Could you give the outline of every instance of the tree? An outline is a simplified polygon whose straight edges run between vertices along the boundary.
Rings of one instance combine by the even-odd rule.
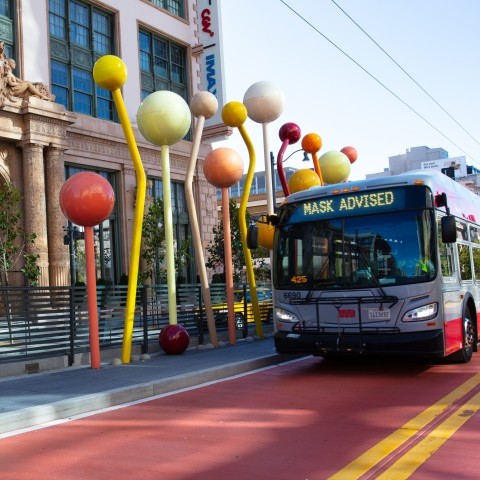
[[[230,229],[232,248],[232,259],[234,283],[240,283],[244,278],[243,272],[245,265],[245,261],[242,244],[239,222],[239,208],[234,200],[230,198],[229,202],[230,224]],[[223,218],[213,229],[214,238],[212,242],[207,248],[207,252],[209,256],[206,266],[213,270],[219,267],[223,267],[223,282],[225,282],[224,247],[224,235]],[[264,259],[269,256],[268,250],[261,247],[251,251],[253,264],[256,278],[267,281],[270,277],[270,270]],[[250,222],[250,216],[247,211],[247,226]]]
[[[15,269],[21,258],[24,262],[24,266],[19,270],[24,274],[28,284],[33,286],[38,285],[38,281],[41,273],[37,263],[39,255],[26,252],[26,246],[34,244],[36,237],[35,233],[27,234],[20,222],[22,214],[21,205],[21,196],[19,190],[15,188],[12,183],[6,183],[0,186],[0,203],[2,207],[0,211],[0,285],[9,285],[9,273]]]
[[[143,283],[150,278],[155,285],[166,281],[166,266],[164,265],[165,253],[164,207],[162,199],[157,198],[149,205],[148,210],[144,216],[142,235],[142,248],[141,257],[144,262],[139,274],[139,282]],[[175,253],[175,268],[178,275],[182,269],[191,259],[190,253],[191,237],[187,237],[182,244],[179,244]]]

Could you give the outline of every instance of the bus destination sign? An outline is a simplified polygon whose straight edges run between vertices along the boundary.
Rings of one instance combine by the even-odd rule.
[[[386,212],[405,208],[405,188],[395,188],[393,189],[371,192],[362,192],[343,194],[326,198],[314,199],[308,201],[297,205],[290,219],[291,222],[302,221],[306,221],[326,217],[336,217]]]

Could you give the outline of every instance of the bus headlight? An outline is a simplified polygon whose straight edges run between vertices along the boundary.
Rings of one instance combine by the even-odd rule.
[[[284,310],[280,308],[276,308],[275,310],[276,316],[276,320],[280,322],[284,322],[295,323],[299,322],[299,318],[294,314],[288,311]]]
[[[438,303],[432,303],[427,305],[414,309],[406,313],[402,318],[402,322],[407,322],[426,321],[434,318],[437,316],[438,308]]]

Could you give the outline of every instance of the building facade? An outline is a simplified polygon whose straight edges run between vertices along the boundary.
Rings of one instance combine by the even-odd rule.
[[[148,197],[152,199],[162,196],[162,172],[159,147],[146,142],[136,127],[136,113],[143,98],[157,90],[171,90],[183,97],[188,104],[194,94],[202,89],[201,62],[203,47],[199,42],[199,26],[196,0],[2,0],[0,4],[0,39],[5,57],[1,64],[0,103],[0,184],[11,183],[20,190],[23,200],[23,221],[26,232],[37,234],[36,242],[26,248],[39,255],[38,264],[41,270],[40,284],[54,286],[82,280],[82,228],[67,223],[59,204],[59,192],[66,179],[80,171],[94,171],[108,179],[115,192],[115,206],[109,218],[95,228],[97,278],[115,284],[128,272],[134,213],[136,181],[135,172],[111,94],[94,84],[92,70],[95,61],[103,55],[112,54],[122,58],[128,68],[128,77],[122,89],[122,95],[133,129],[148,181]],[[189,235],[189,221],[184,194],[184,181],[192,147],[192,132],[169,149],[173,215],[176,247]],[[207,182],[203,173],[203,161],[211,148],[210,143],[202,141],[194,181],[197,210],[204,247],[212,241],[212,229],[217,224],[216,189]],[[189,281],[197,278],[193,260],[181,275]],[[22,89],[13,90],[6,75],[13,73],[16,80],[22,83]],[[227,127],[217,126],[212,129],[216,135],[224,135]],[[15,283],[23,283],[20,277]]]

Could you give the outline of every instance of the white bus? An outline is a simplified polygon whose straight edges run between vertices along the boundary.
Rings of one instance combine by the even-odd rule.
[[[480,314],[480,223],[480,197],[439,172],[422,170],[391,177],[316,187],[290,195],[269,220],[274,226],[272,269],[274,290],[275,346],[278,353],[303,353],[324,356],[351,354],[369,354],[436,357],[468,362],[477,348]]]

